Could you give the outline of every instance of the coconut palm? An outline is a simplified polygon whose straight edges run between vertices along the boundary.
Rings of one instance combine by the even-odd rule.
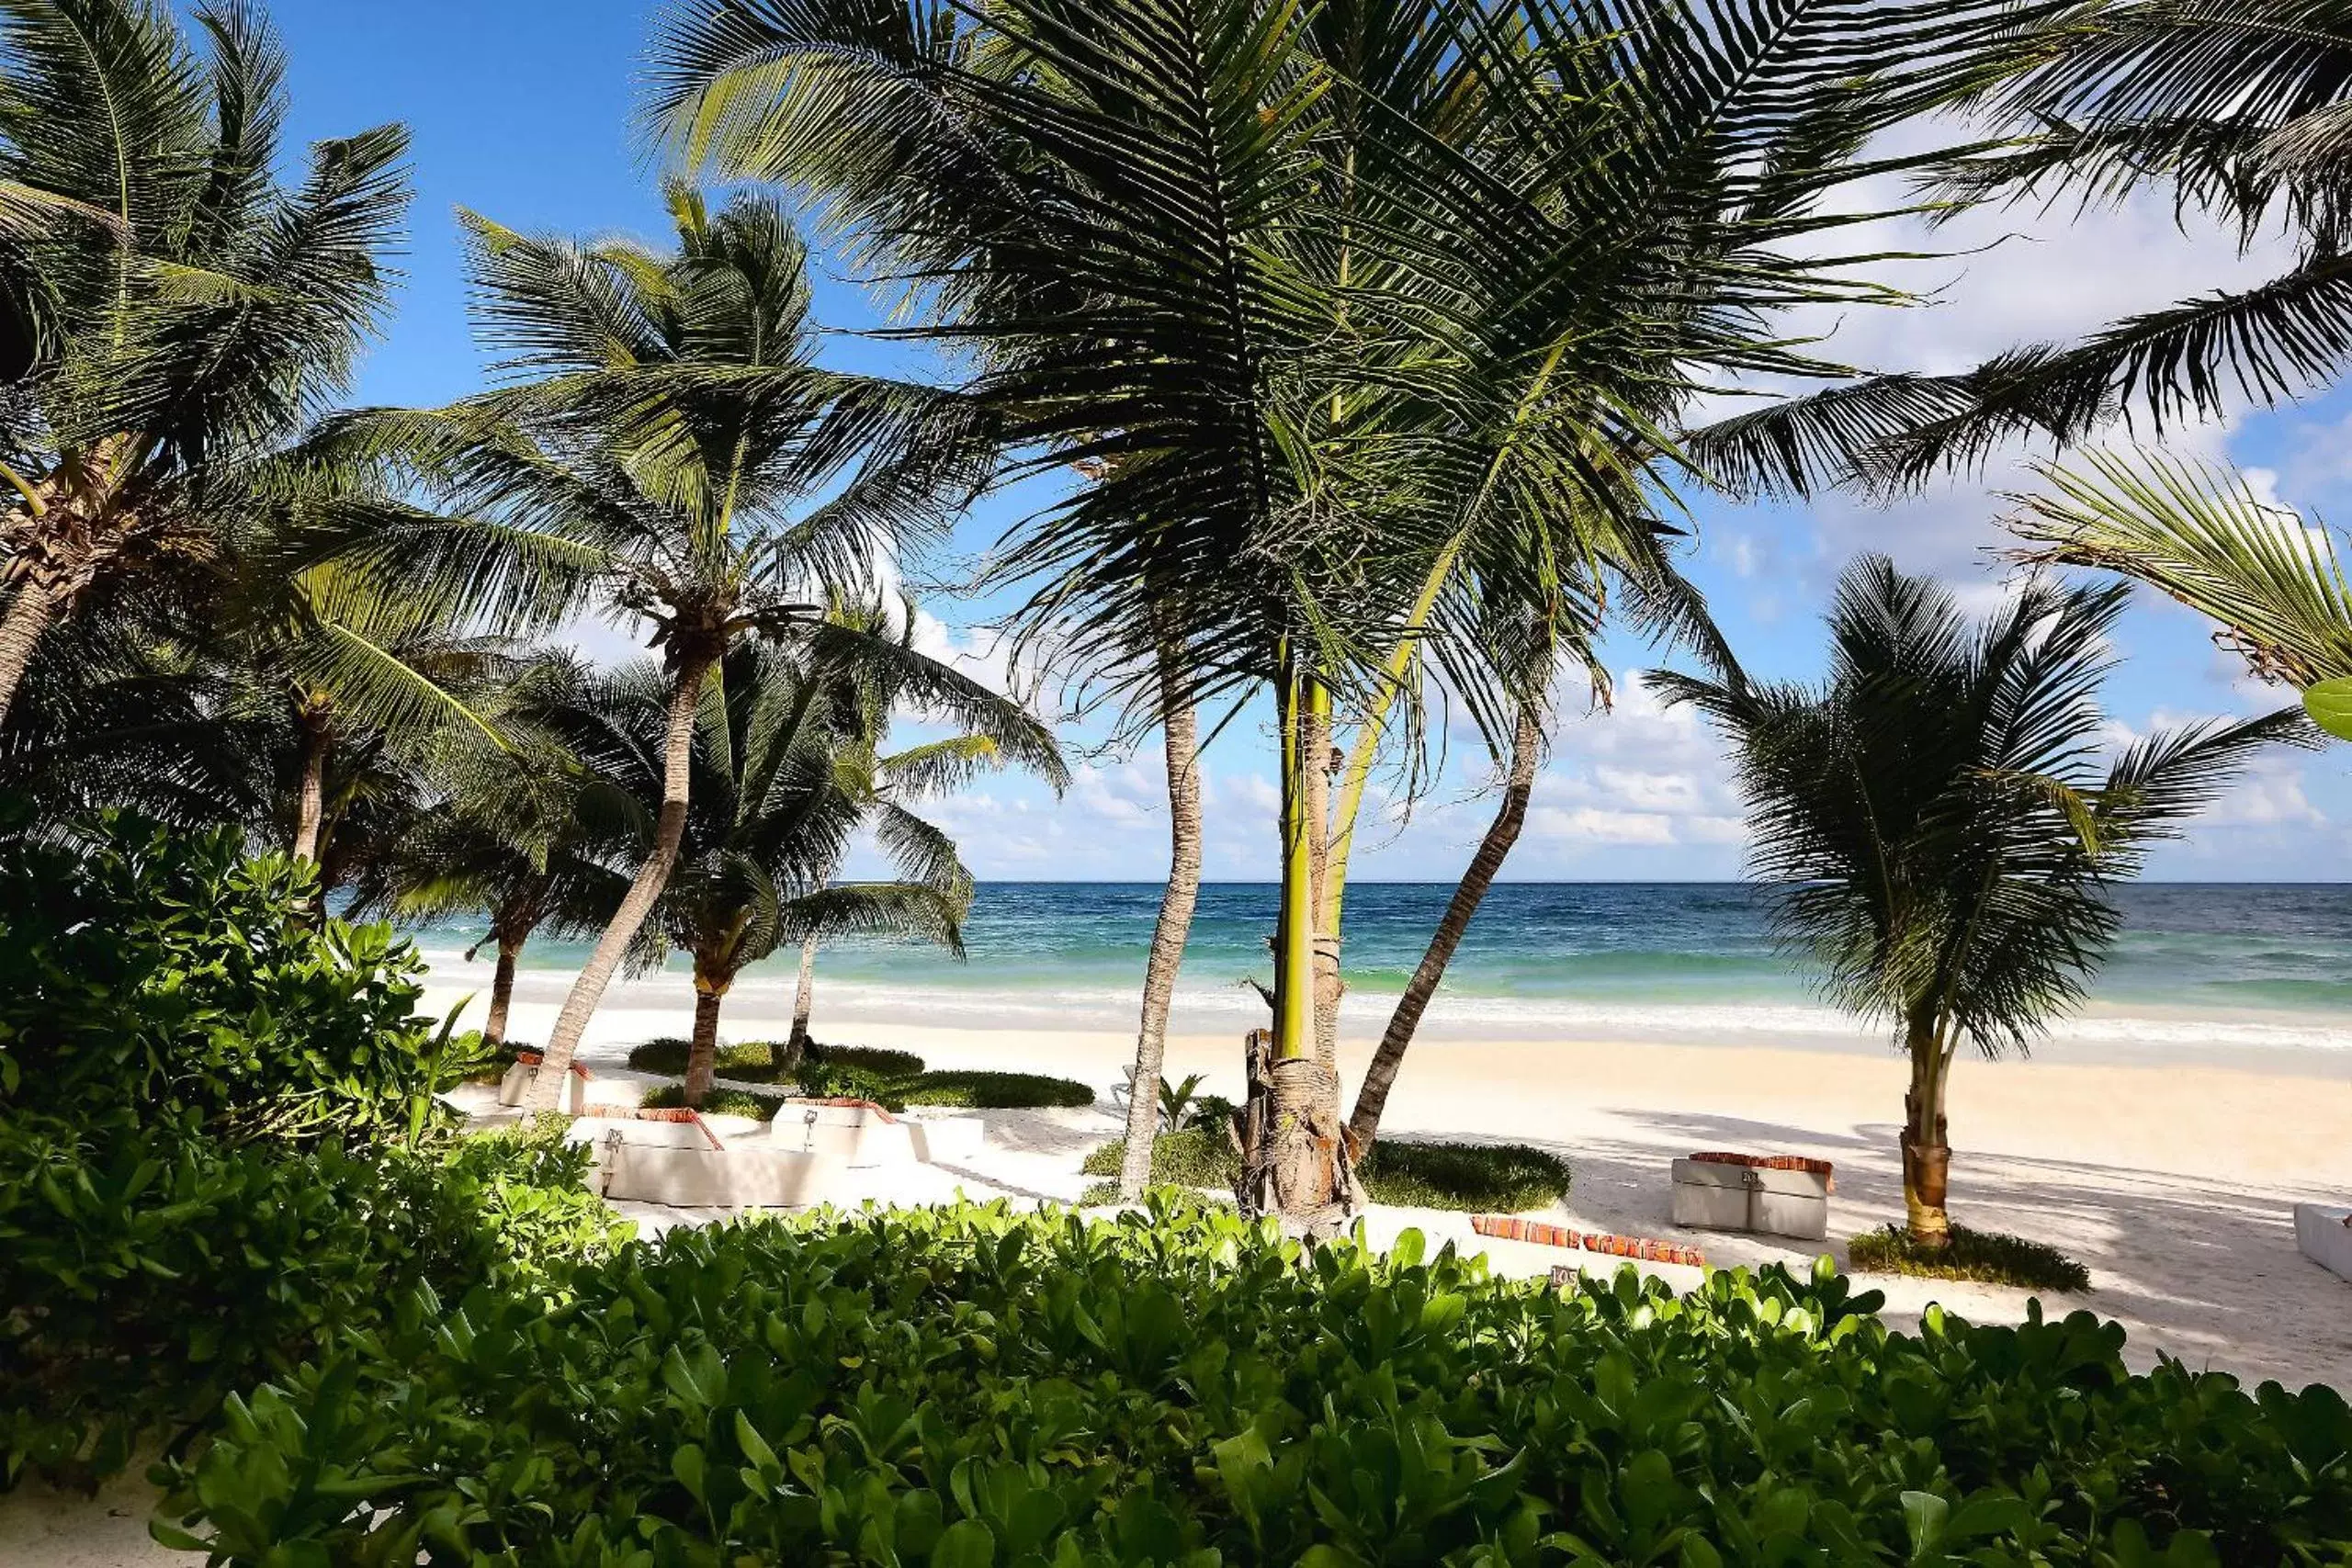
[[[1832,613],[1830,673],[1819,687],[1663,674],[1652,678],[1669,702],[1692,704],[1727,732],[1748,808],[1752,874],[1777,886],[1776,925],[1785,945],[1817,967],[1824,994],[1849,1010],[1889,1025],[1912,1063],[1901,1149],[1910,1236],[1924,1247],[1947,1243],[1948,1083],[1954,1055],[1965,1044],[1990,1057],[2028,1050],[2052,1020],[2078,1005],[2120,927],[2111,887],[2137,874],[2148,848],[2212,801],[2258,747],[2309,734],[2295,709],[2241,722],[2211,721],[2140,739],[2101,768],[2098,688],[2114,661],[2106,643],[2129,586],[2065,587],[2032,579],[1983,622],[1973,624],[1941,585],[1898,572],[1883,557],[1862,557],[1842,574]]]
[[[342,421],[317,447],[341,469],[379,468],[424,490],[435,508],[347,506],[313,543],[313,557],[397,574],[417,600],[518,633],[592,612],[637,621],[660,654],[669,682],[656,829],[625,897],[569,995],[548,1043],[539,1098],[552,1096],[598,1002],[657,901],[685,832],[695,715],[709,674],[743,637],[795,638],[836,656],[897,664],[911,695],[987,729],[999,715],[984,689],[887,639],[824,622],[827,588],[863,588],[937,518],[933,498],[962,474],[963,446],[910,439],[936,400],[921,390],[833,372],[817,365],[803,244],[775,203],[743,195],[715,214],[692,189],[671,187],[675,249],[529,237],[466,214],[483,331],[515,384],[440,410],[368,411]],[[897,458],[843,477],[877,446]]]
[[[2242,475],[2153,453],[2094,452],[2074,464],[2041,468],[2047,489],[2025,497],[2008,525],[2031,546],[2025,558],[2031,562],[2099,568],[2152,585],[2220,624],[2214,640],[2242,657],[2256,678],[2297,687],[2312,717],[2334,736],[2352,740],[2352,586],[2346,581],[2334,530],[2261,498]]]
[[[253,506],[270,459],[345,388],[356,353],[381,321],[389,276],[382,261],[406,210],[405,131],[392,125],[316,144],[299,186],[279,184],[286,59],[260,13],[237,0],[197,9],[200,55],[154,0],[11,0],[0,8],[0,274],[21,344],[21,371],[0,406],[0,474],[15,493],[0,519],[0,717],[5,719],[36,655],[60,619],[97,610],[133,583],[216,558],[220,536]]]
[[[854,933],[932,942],[961,956],[961,928],[973,884],[951,840],[892,796],[893,784],[964,770],[944,760],[957,743],[944,742],[890,759],[876,756],[854,672],[771,644],[743,644],[729,652],[703,706],[695,758],[695,779],[682,852],[652,919],[664,940],[691,955],[697,1006],[685,1073],[685,1100],[697,1105],[712,1085],[722,1006],[741,971],[786,944]],[[609,703],[636,756],[651,758],[662,721],[665,691],[658,671],[641,664],[615,675]],[[895,881],[843,883],[833,877],[855,835],[867,827],[900,874]],[[658,773],[641,765],[636,771],[641,790],[658,784]]]
[[[1425,671],[1437,671],[1499,738],[1531,694],[1476,656],[1478,605],[1508,600],[1562,632],[1589,627],[1619,574],[1670,592],[1651,504],[1698,384],[1734,372],[1829,375],[1770,321],[1785,305],[1894,298],[1852,281],[1827,232],[1849,220],[1824,198],[1860,174],[1862,141],[1971,82],[2007,8],[1845,6],[1785,0],[1726,6],[1372,0],[1301,9],[1236,0],[1171,0],[1105,9],[1068,0],[1011,0],[990,6],[728,0],[673,10],[658,51],[655,112],[684,157],[808,189],[819,210],[980,361],[970,393],[1031,470],[1082,463],[1089,482],[1014,530],[996,575],[1028,584],[1031,641],[1127,694],[1148,691],[1170,646],[1190,702],[1270,690],[1283,756],[1282,874],[1268,1145],[1251,1154],[1251,1192],[1295,1214],[1325,1211],[1344,1174],[1329,1045],[1345,849],[1383,734],[1412,734]],[[1330,801],[1327,737],[1350,720],[1367,737]]]
[[[1978,464],[2005,441],[2038,435],[2069,446],[2124,413],[2152,429],[2222,416],[2235,400],[2270,404],[2329,382],[2352,349],[2352,6],[2344,0],[2072,0],[2021,16],[2018,71],[1997,74],[1972,106],[1985,141],[1947,165],[1936,193],[1963,207],[1991,201],[2082,209],[2116,205],[2151,189],[2169,192],[2184,222],[2198,214],[2235,231],[2245,251],[2283,229],[2295,252],[2286,270],[2253,287],[2214,289],[2112,324],[2075,343],[2022,345],[1958,376],[1885,376],[1831,389],[1724,432],[1704,456],[1729,473],[1799,490],[1857,476],[1885,488],[1909,487],[1947,467]]]

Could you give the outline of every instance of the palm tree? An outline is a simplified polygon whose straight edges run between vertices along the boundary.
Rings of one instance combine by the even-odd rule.
[[[413,921],[485,912],[489,926],[482,943],[495,949],[493,980],[482,1037],[492,1047],[504,1043],[519,960],[531,937],[546,931],[575,940],[599,934],[628,889],[628,875],[610,865],[650,836],[650,818],[629,789],[594,765],[613,761],[612,717],[596,700],[605,688],[575,656],[547,652],[527,662],[481,705],[497,725],[500,740],[487,743],[476,731],[457,728],[442,737],[423,765],[432,800],[403,824],[398,837],[346,880],[356,883],[356,906]]]
[[[2261,499],[2241,475],[2159,455],[2094,452],[2075,465],[2041,468],[2047,489],[2025,497],[2008,525],[2032,547],[2024,557],[2030,562],[2099,568],[2155,587],[2221,625],[2214,640],[2243,657],[2256,677],[2297,687],[2312,719],[2338,739],[2352,739],[2352,587],[2345,578],[2334,530]]]
[[[0,522],[0,720],[57,621],[96,609],[139,579],[181,572],[217,555],[220,535],[251,507],[271,455],[300,432],[347,383],[356,353],[381,321],[389,277],[382,260],[406,209],[405,131],[392,125],[316,144],[299,188],[279,184],[286,62],[274,32],[243,0],[200,7],[193,16],[208,45],[200,56],[154,0],[9,0],[0,12],[0,194],[1,282],[23,339],[22,369],[0,406],[0,476],[15,493]]]
[[[1719,682],[1670,673],[1652,677],[1669,702],[1694,704],[1732,739],[1748,812],[1753,874],[1778,887],[1777,923],[1783,943],[1818,967],[1825,994],[1851,1011],[1889,1023],[1912,1066],[1901,1152],[1910,1235],[1924,1247],[1947,1243],[1948,1081],[1955,1053],[1968,1043],[1990,1057],[2027,1050],[2052,1019],[2078,1005],[2120,926],[2110,888],[2137,873],[2148,847],[2212,801],[2257,747],[2307,734],[2295,709],[2242,722],[2209,722],[2138,739],[2101,771],[2099,686],[2113,662],[2106,643],[2129,586],[2068,588],[2034,579],[1981,624],[1972,624],[1939,584],[1899,573],[1884,557],[1861,557],[1842,574],[1831,616],[1831,669],[1823,686],[1755,685],[1732,669]]]
[[[911,440],[936,399],[922,390],[836,373],[817,366],[803,244],[776,204],[744,195],[714,215],[692,189],[670,188],[677,248],[660,254],[616,240],[591,244],[527,236],[466,214],[485,336],[503,351],[514,385],[436,411],[369,411],[343,420],[319,448],[344,468],[375,465],[427,491],[441,509],[347,507],[313,545],[315,557],[398,574],[410,593],[456,617],[480,615],[510,633],[548,626],[581,612],[616,615],[644,625],[668,678],[656,828],[629,887],[566,1000],[548,1043],[538,1099],[548,1103],[600,998],[660,897],[686,829],[695,717],[709,676],[741,638],[798,639],[832,656],[899,665],[910,694],[987,729],[997,715],[984,689],[892,642],[824,621],[827,589],[863,590],[879,565],[910,547],[969,460],[958,443]],[[894,455],[820,498],[876,448]]]
[[[1017,527],[996,558],[995,581],[1027,584],[1030,640],[1126,694],[1154,686],[1169,645],[1193,704],[1253,690],[1272,694],[1283,778],[1273,1046],[1250,1193],[1294,1216],[1328,1214],[1346,1179],[1324,1017],[1337,1002],[1337,924],[1361,770],[1350,767],[1333,807],[1326,766],[1334,723],[1412,735],[1426,671],[1437,671],[1499,737],[1531,694],[1481,661],[1467,628],[1482,604],[1509,601],[1563,634],[1588,631],[1605,583],[1621,576],[1666,590],[1664,542],[1649,505],[1676,462],[1672,431],[1701,383],[1730,371],[1830,376],[1770,321],[1789,305],[1896,298],[1852,281],[1827,231],[1850,220],[1824,198],[1864,172],[1863,141],[1969,84],[2007,17],[2003,5],[1857,7],[1816,3],[1625,8],[1591,0],[1367,0],[1302,9],[1237,0],[1162,0],[1106,9],[1073,0],[1013,0],[993,6],[725,0],[673,10],[658,48],[654,114],[684,159],[795,186],[978,364],[967,395],[1025,474],[1085,464],[1090,481]],[[1170,604],[1183,615],[1173,644],[1158,631]]]
[[[697,1105],[712,1086],[722,1004],[742,970],[786,944],[854,933],[932,942],[960,956],[962,924],[973,882],[949,840],[892,796],[894,785],[963,769],[943,760],[958,742],[942,742],[894,757],[877,758],[854,673],[791,649],[746,643],[730,650],[704,705],[695,756],[695,779],[682,853],[653,915],[662,937],[692,956],[696,1009],[685,1075],[685,1100]],[[607,705],[639,757],[656,756],[665,691],[657,669],[639,665],[615,674]],[[895,881],[842,883],[833,877],[855,835],[867,827],[900,874]],[[640,767],[639,787],[655,787],[659,775]]]
[[[1889,490],[1910,487],[1948,466],[1974,466],[2005,441],[2038,434],[2071,446],[2125,412],[2160,435],[2169,424],[2222,417],[2235,399],[2270,404],[2328,382],[2352,355],[2352,210],[2343,196],[2352,166],[2352,6],[2342,0],[2072,0],[2023,17],[2013,70],[1993,73],[1972,105],[1984,142],[1946,164],[1936,194],[1962,208],[1994,200],[2086,209],[2168,187],[2183,221],[2199,213],[2234,230],[2247,252],[2283,225],[2296,253],[2284,272],[2246,288],[2217,288],[2109,325],[2075,343],[2022,345],[1958,376],[1887,375],[1838,387],[1722,431],[1702,457],[1748,483],[1800,490],[1857,477]]]

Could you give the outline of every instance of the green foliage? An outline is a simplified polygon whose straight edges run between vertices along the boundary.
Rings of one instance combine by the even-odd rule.
[[[310,870],[279,856],[250,861],[235,830],[175,833],[118,814],[57,828],[53,841],[0,839],[0,1112],[152,1122],[183,1120],[219,1139],[363,1137],[404,1129],[431,1093],[461,1078],[440,1075],[431,1021],[415,1016],[423,963],[386,927],[312,918]]]
[[[223,1146],[163,1127],[125,1134],[33,1115],[0,1121],[0,1485],[28,1470],[66,1480],[117,1471],[141,1433],[209,1420],[225,1395],[295,1365],[331,1331],[360,1331],[381,1321],[390,1301],[421,1280],[454,1293],[496,1284],[513,1300],[560,1300],[572,1269],[608,1252],[629,1233],[583,1184],[590,1151],[561,1141],[561,1123],[412,1148],[353,1151],[328,1141],[300,1148],[266,1141]]]
[[[1343,1242],[1307,1253],[1262,1224],[1167,1201],[1113,1223],[970,1207],[678,1230],[581,1274],[567,1303],[410,1296],[390,1324],[234,1404],[217,1440],[168,1472],[187,1536],[236,1562],[513,1561],[547,1563],[856,1561],[917,1562],[1873,1562],[2093,1565],[2334,1560],[2352,1544],[2352,1409],[2325,1388],[2295,1394],[2168,1363],[2136,1376],[2123,1364],[2121,1330],[2087,1314],[1981,1328],[1931,1308],[1917,1337],[1891,1333],[1836,1273],[1720,1272],[1686,1298],[1627,1271],[1559,1291],[1487,1278],[1481,1264],[1407,1236],[1385,1258]]]
[[[1551,1153],[1522,1145],[1409,1142],[1395,1139],[1379,1141],[1357,1170],[1363,1188],[1373,1201],[1400,1205],[1468,1211],[1512,1213],[1546,1206],[1566,1198],[1571,1179],[1568,1164]],[[1162,1134],[1154,1142],[1151,1184],[1231,1190],[1239,1177],[1239,1160],[1223,1122],[1202,1122],[1179,1133]],[[1125,1140],[1114,1140],[1091,1150],[1082,1168],[1086,1175],[1116,1177],[1124,1156]],[[1085,1201],[1112,1201],[1116,1192],[1090,1188]]]
[[[2042,1242],[1952,1225],[1948,1247],[1928,1248],[1917,1243],[1903,1225],[1892,1225],[1856,1235],[1848,1249],[1851,1267],[1857,1271],[1894,1273],[1927,1278],[1975,1281],[2029,1289],[2079,1292],[2091,1288],[2087,1267]]]
[[[1429,1142],[1385,1139],[1376,1142],[1358,1170],[1365,1190],[1376,1201],[1401,1205],[1507,1213],[1545,1207],[1566,1199],[1572,1177],[1568,1163],[1550,1152],[1523,1145]]]
[[[1091,1088],[1078,1081],[1047,1075],[1016,1072],[972,1070],[968,1071],[931,1071],[908,1078],[889,1080],[897,1096],[906,1104],[973,1109],[1012,1109],[1048,1107],[1079,1108],[1092,1105],[1096,1097]]]
[[[924,1073],[924,1060],[912,1053],[890,1048],[810,1043],[804,1053],[802,1068],[793,1076],[799,1078],[819,1068],[842,1069],[876,1079],[911,1078]],[[718,1046],[717,1076],[748,1082],[773,1083],[783,1077],[775,1066],[775,1057],[785,1049],[782,1042],[754,1041]],[[632,1048],[627,1063],[633,1069],[675,1077],[684,1075],[691,1042],[680,1037],[657,1037]]]
[[[708,1091],[698,1109],[708,1113],[749,1116],[763,1121],[773,1120],[785,1097],[720,1087]],[[683,1084],[673,1083],[660,1086],[646,1095],[641,1103],[648,1108],[683,1107],[686,1102]]]

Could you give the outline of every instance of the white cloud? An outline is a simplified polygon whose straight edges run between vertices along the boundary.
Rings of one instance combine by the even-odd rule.
[[[1624,845],[1670,845],[1678,842],[1673,818],[1662,814],[1580,807],[1566,810],[1542,807],[1530,811],[1530,825],[1544,839],[1562,841]]]

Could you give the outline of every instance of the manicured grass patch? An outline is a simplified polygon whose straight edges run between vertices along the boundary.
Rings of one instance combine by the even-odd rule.
[[[827,1045],[811,1043],[793,1077],[806,1085],[811,1077],[826,1079],[844,1072],[878,1080],[914,1078],[924,1073],[924,1060],[912,1053],[889,1048]],[[786,1078],[774,1064],[785,1047],[783,1042],[753,1041],[720,1045],[717,1053],[717,1076],[754,1083],[776,1083]],[[647,1041],[630,1052],[628,1065],[638,1070],[676,1077],[684,1073],[691,1043],[673,1036]],[[831,1094],[836,1090],[819,1087],[810,1092]]]
[[[1849,1246],[1850,1265],[1857,1272],[1880,1272],[2079,1293],[2091,1288],[2088,1268],[2046,1244],[1999,1233],[1980,1232],[1954,1224],[1949,1247],[1932,1251],[1915,1245],[1903,1226],[1894,1225],[1856,1235]]]
[[[1893,1332],[1836,1272],[1719,1271],[1688,1296],[1625,1273],[1558,1290],[1488,1277],[1481,1262],[1405,1237],[1385,1257],[1340,1241],[1305,1259],[1269,1228],[1161,1196],[1148,1213],[1087,1224],[1000,1205],[741,1224],[673,1233],[575,1275],[567,1304],[472,1292],[457,1333],[449,1305],[418,1299],[315,1366],[288,1371],[170,1477],[166,1518],[184,1518],[227,1560],[347,1562],[501,1558],[520,1562],[894,1561],[908,1563],[1966,1562],[2077,1565],[2335,1562],[2352,1540],[2352,1410],[2324,1388],[2298,1394],[2171,1363],[2134,1375],[2119,1329],[2088,1314],[1984,1328],[1931,1312],[1917,1337]],[[367,1507],[315,1479],[364,1477]]]
[[[1475,1144],[1381,1140],[1358,1168],[1366,1192],[1376,1201],[1399,1205],[1506,1213],[1544,1207],[1565,1199],[1572,1183],[1568,1162],[1547,1151],[1516,1144]]]
[[[772,1081],[774,1074],[771,1044],[765,1041],[719,1044],[716,1052],[718,1075],[754,1082]],[[675,1077],[685,1073],[691,1042],[679,1037],[657,1037],[632,1048],[628,1058],[628,1066],[636,1070]]]
[[[1570,1184],[1570,1167],[1555,1155],[1525,1145],[1394,1141],[1379,1142],[1357,1170],[1366,1193],[1374,1201],[1404,1206],[1510,1213],[1545,1206],[1565,1198]],[[1239,1161],[1223,1125],[1203,1125],[1159,1136],[1155,1142],[1151,1184],[1231,1190],[1239,1174]],[[1116,1177],[1124,1156],[1124,1139],[1093,1149],[1081,1168],[1087,1175]],[[1115,1192],[1091,1187],[1084,1202],[1114,1201]]]
[[[784,1097],[720,1087],[707,1094],[699,1110],[707,1113],[749,1116],[763,1121],[772,1121],[784,1101]],[[648,1094],[640,1103],[648,1108],[666,1108],[682,1107],[685,1104],[683,1084],[662,1085]]]

